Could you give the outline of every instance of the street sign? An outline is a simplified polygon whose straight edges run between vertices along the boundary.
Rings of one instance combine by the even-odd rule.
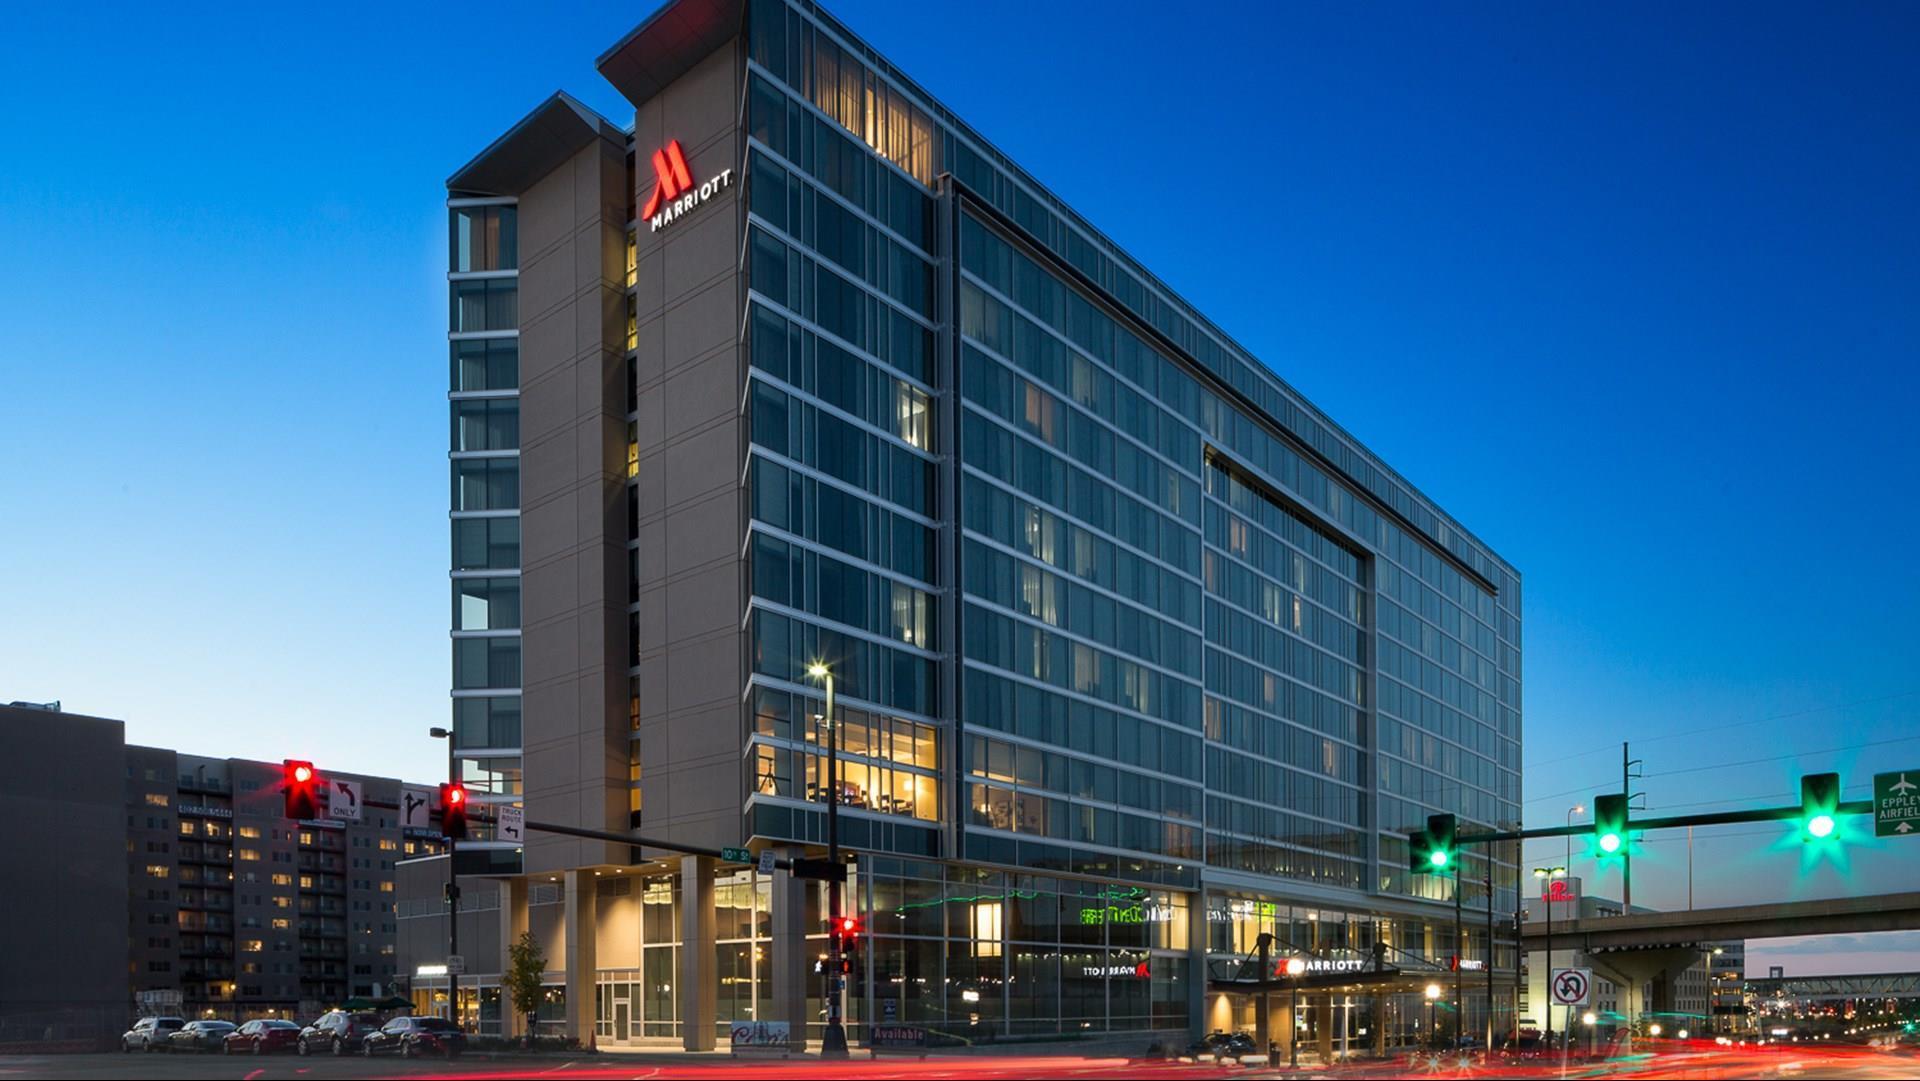
[[[509,805],[501,805],[496,808],[496,834],[499,839],[515,843],[524,842],[525,821],[523,808]]]
[[[334,779],[328,779],[329,797],[328,813],[331,818],[354,821],[361,820],[361,786],[359,782]]]
[[[447,957],[446,970],[449,975],[456,976],[466,974],[466,960],[464,955],[452,954]]]
[[[775,855],[770,847],[761,852],[758,863],[758,873],[763,876],[771,876],[775,870]]]
[[[823,859],[794,859],[791,872],[794,878],[839,882],[846,882],[848,877],[846,866]]]
[[[1551,970],[1550,995],[1555,1004],[1566,1006],[1585,1006],[1588,1002],[1592,979],[1591,968],[1560,968]]]
[[[1902,837],[1920,835],[1920,768],[1910,771],[1876,774],[1874,784],[1874,804],[1875,834],[1879,837]]]
[[[721,857],[724,861],[743,863],[752,863],[754,858],[750,850],[743,847],[724,847],[721,851]]]
[[[401,827],[425,830],[431,828],[431,813],[433,803],[436,797],[432,789],[420,786],[403,786],[401,793],[400,808],[401,815],[400,822]]]

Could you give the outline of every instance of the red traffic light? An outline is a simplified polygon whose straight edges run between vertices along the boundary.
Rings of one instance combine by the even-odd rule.
[[[844,916],[839,918],[835,928],[838,935],[843,938],[857,936],[860,931],[860,926],[857,918],[849,916]]]
[[[302,760],[283,760],[283,777],[284,813],[286,817],[299,820],[309,820],[318,817],[316,784],[317,774],[311,762]]]
[[[455,782],[440,785],[441,819],[441,834],[451,839],[465,838],[468,832],[467,819],[468,793],[462,784]]]

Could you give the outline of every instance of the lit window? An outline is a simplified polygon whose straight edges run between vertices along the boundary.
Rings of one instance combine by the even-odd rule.
[[[246,839],[259,839],[261,835],[259,827],[253,826],[246,826],[244,825],[238,828],[239,837]]]
[[[896,407],[899,435],[902,440],[915,447],[925,450],[930,448],[930,408],[928,396],[918,388],[896,380]]]
[[[145,801],[147,805],[156,807],[165,808],[170,805],[170,801],[166,795],[157,793],[149,793],[145,795]]]
[[[151,864],[146,866],[146,872],[148,876],[160,879],[168,878],[170,874],[170,868],[162,864]]]

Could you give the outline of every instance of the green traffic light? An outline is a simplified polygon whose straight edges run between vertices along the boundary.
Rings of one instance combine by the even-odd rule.
[[[1598,846],[1604,853],[1611,854],[1618,852],[1622,843],[1620,835],[1616,833],[1608,833],[1599,837]]]
[[[1444,868],[1450,861],[1450,854],[1444,851],[1434,851],[1430,857],[1430,863],[1437,868]]]
[[[1804,839],[1819,841],[1834,837],[1837,826],[1836,815],[1840,801],[1841,788],[1839,775],[1835,773],[1824,773],[1803,776],[1801,783],[1802,827]]]
[[[1807,822],[1807,833],[1816,838],[1825,838],[1831,835],[1836,827],[1832,816],[1825,814],[1818,814]]]

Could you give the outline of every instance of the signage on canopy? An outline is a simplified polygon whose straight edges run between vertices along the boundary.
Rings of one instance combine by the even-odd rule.
[[[651,231],[656,232],[675,221],[730,185],[732,168],[728,168],[696,184],[678,139],[671,141],[663,148],[654,151],[651,160],[656,179],[655,189],[641,211],[641,217],[648,219]]]

